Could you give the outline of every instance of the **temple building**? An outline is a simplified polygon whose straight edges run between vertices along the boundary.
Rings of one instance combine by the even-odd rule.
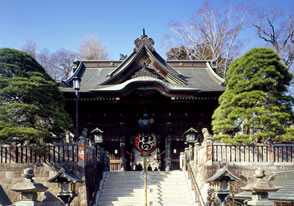
[[[87,128],[89,134],[99,131],[103,136],[103,141],[99,146],[109,152],[110,156],[111,170],[139,170],[141,165],[141,158],[134,146],[135,139],[148,130],[148,139],[156,138],[156,148],[152,153],[149,159],[149,170],[174,170],[179,169],[179,155],[187,147],[185,134],[188,130],[196,133],[197,140],[201,142],[203,128],[211,129],[211,119],[213,112],[218,105],[218,98],[224,90],[223,80],[214,71],[214,66],[211,61],[165,60],[154,50],[154,41],[144,33],[141,37],[135,40],[135,47],[132,53],[123,61],[106,61],[86,60],[76,61],[73,74],[68,80],[64,81],[60,89],[64,93],[67,103],[66,108],[75,120],[77,111],[78,113],[78,132],[81,133],[83,128]],[[76,97],[77,92],[74,88],[73,79],[80,79],[78,105],[78,112],[76,107]]]

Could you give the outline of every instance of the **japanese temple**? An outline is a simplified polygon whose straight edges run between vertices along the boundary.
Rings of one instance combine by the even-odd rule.
[[[132,53],[123,61],[106,61],[86,60],[76,61],[73,74],[68,80],[64,81],[60,89],[64,93],[67,103],[66,108],[75,120],[76,114],[76,91],[73,85],[73,80],[79,78],[80,82],[78,105],[78,117],[79,133],[86,127],[90,135],[96,131],[103,133],[103,142],[99,145],[110,153],[111,170],[138,170],[142,164],[140,156],[134,148],[134,140],[142,131],[141,123],[147,120],[152,124],[147,128],[151,135],[157,139],[156,148],[151,155],[149,164],[150,170],[174,170],[179,169],[179,154],[184,151],[186,140],[184,136],[185,132],[191,129],[196,132],[199,139],[203,138],[202,129],[207,128],[211,131],[211,119],[213,112],[218,105],[218,98],[224,90],[223,80],[214,71],[214,64],[207,60],[200,61],[180,60],[165,60],[154,50],[154,41],[144,33],[141,37],[135,40],[135,47]]]

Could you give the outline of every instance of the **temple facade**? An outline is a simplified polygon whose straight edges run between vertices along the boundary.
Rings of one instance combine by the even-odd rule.
[[[77,111],[76,104],[77,93],[73,86],[73,80],[77,78],[81,79],[78,100],[78,122],[79,128],[77,132],[81,134],[83,128],[87,128],[88,136],[94,137],[97,131],[103,135],[103,142],[98,145],[110,153],[111,170],[140,170],[142,166],[142,158],[135,147],[136,138],[143,134],[146,140],[156,139],[155,148],[148,159],[148,170],[174,170],[179,169],[179,158],[181,153],[187,145],[186,136],[188,130],[196,133],[196,142],[201,144],[203,138],[202,129],[206,128],[211,131],[211,119],[213,112],[218,105],[218,98],[224,90],[223,79],[216,74],[210,61],[164,60],[154,49],[154,41],[143,34],[140,38],[136,39],[134,51],[123,61],[102,61],[86,60],[76,61],[73,74],[68,80],[64,81],[60,89],[64,93],[67,103],[66,108],[75,120]]]

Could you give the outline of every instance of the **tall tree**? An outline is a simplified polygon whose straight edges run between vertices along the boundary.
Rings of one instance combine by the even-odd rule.
[[[293,115],[291,110],[291,106],[293,102],[291,97],[286,94],[288,86],[293,75],[287,71],[286,67],[280,60],[279,56],[270,48],[256,48],[251,50],[244,55],[237,59],[231,64],[225,80],[226,85],[226,89],[219,99],[220,106],[214,111],[212,124],[214,133],[216,134],[216,138],[221,138],[224,142],[235,143],[243,142],[248,143],[266,143],[282,141],[285,138],[290,139],[286,129],[293,123]],[[294,140],[294,136],[292,136],[292,140]]]
[[[178,47],[174,47],[169,49],[169,50],[166,54],[168,60],[195,60],[196,54],[194,49],[189,49],[182,45],[183,46]]]
[[[42,66],[36,62],[33,57],[24,52],[5,48],[0,50],[0,141],[9,143],[17,140],[23,142],[29,140],[39,144],[55,136],[63,135],[65,130],[71,126],[71,121],[68,114],[65,112],[64,107],[65,101],[55,82],[51,79]]]
[[[31,40],[26,40],[24,44],[21,48],[21,50],[29,54],[33,57],[36,58],[37,54],[37,43],[35,41]]]
[[[51,76],[51,78],[58,82],[67,79],[72,71],[73,63],[73,61],[77,58],[77,54],[68,50],[64,49],[60,49],[55,52],[51,53],[48,49],[44,48],[37,56],[37,59],[40,63],[45,69],[47,73]]]
[[[81,43],[80,47],[78,51],[79,58],[89,60],[104,60],[108,58],[108,54],[105,48],[99,39],[97,35],[88,35],[84,37]]]
[[[77,58],[77,54],[68,50],[64,49],[60,49],[58,50],[52,54],[52,58],[56,73],[57,79],[57,80],[61,81],[69,78],[69,76],[72,71],[73,63],[76,58]]]
[[[172,35],[166,35],[166,44],[172,47],[180,48],[182,45],[188,55],[192,48],[200,59],[208,59],[207,52],[203,53],[203,48],[208,49],[212,59],[217,63],[219,69],[218,73],[222,76],[225,76],[228,66],[243,46],[240,40],[238,42],[238,37],[244,25],[249,6],[245,5],[241,5],[236,7],[231,6],[227,1],[224,2],[223,7],[214,8],[207,0],[200,9],[193,16],[190,22],[185,24],[176,22],[170,24],[170,30]]]
[[[259,38],[266,42],[266,46],[268,46],[276,51],[287,68],[290,68],[293,63],[294,59],[294,16],[284,15],[282,10],[278,8],[266,8],[268,9],[258,10],[257,16],[254,20],[253,26],[255,27]]]

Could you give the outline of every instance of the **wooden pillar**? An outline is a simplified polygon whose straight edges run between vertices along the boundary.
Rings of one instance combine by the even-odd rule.
[[[125,150],[125,137],[122,137],[120,141],[120,151],[121,167],[121,171],[125,171],[126,167],[126,163]]]
[[[166,171],[170,171],[171,169],[171,163],[172,165],[171,158],[171,139],[169,134],[165,140],[165,150],[166,148],[165,163],[166,167],[165,169]]]

